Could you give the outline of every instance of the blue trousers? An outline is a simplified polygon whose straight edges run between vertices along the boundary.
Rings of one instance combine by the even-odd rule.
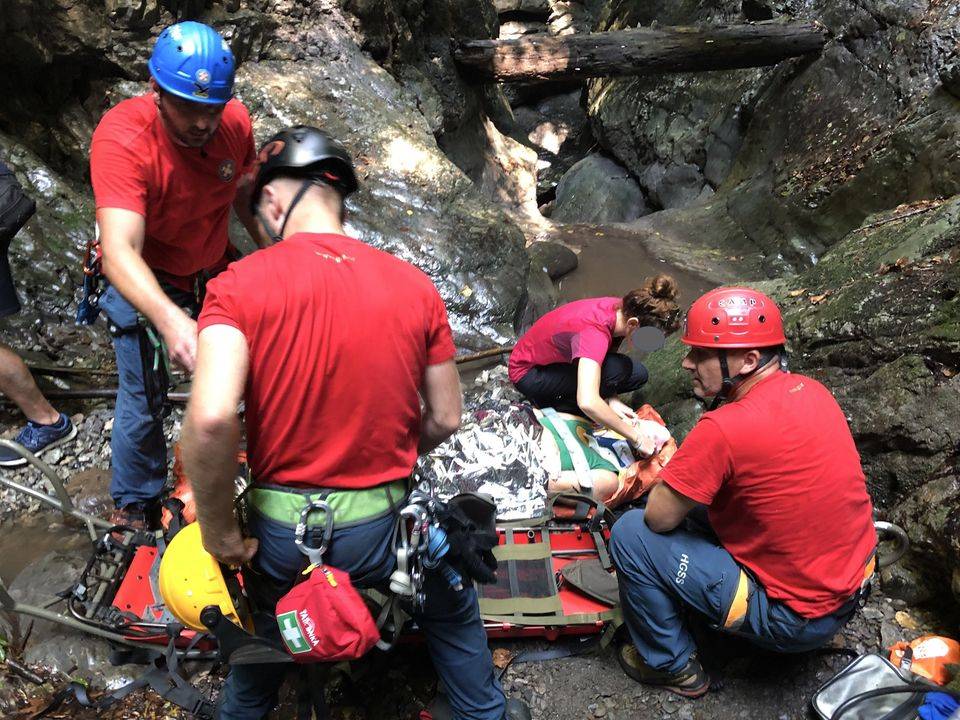
[[[722,628],[736,592],[741,569],[730,553],[722,547],[707,526],[692,519],[669,533],[656,533],[645,524],[643,510],[633,510],[624,514],[612,528],[611,555],[617,568],[622,608],[631,639],[645,662],[653,668],[673,672],[683,668],[696,648],[693,640],[683,621],[683,613],[689,608],[706,617],[715,628]],[[821,618],[811,619],[799,615],[783,604],[770,598],[759,584],[755,584],[743,624],[735,633],[766,649],[785,653],[804,652],[825,645],[854,614],[858,603],[853,598],[835,612]]]
[[[413,616],[425,635],[427,647],[457,720],[503,720],[506,699],[496,678],[474,588],[453,591],[438,575],[427,573],[425,583],[426,601],[423,611]],[[325,562],[350,574],[352,582],[359,588],[386,586],[397,560],[390,549],[395,519],[389,517],[336,530],[324,558]],[[252,569],[258,574],[255,584],[262,588],[254,594],[261,607],[285,592],[304,565],[304,557],[296,548],[292,529],[251,512],[248,531],[261,542]],[[258,720],[265,717],[276,704],[278,691],[290,666],[285,664],[233,666],[221,694],[220,720]],[[275,619],[270,617],[272,627],[264,627],[261,631],[273,635],[278,632]],[[272,583],[274,589],[264,592],[263,587]],[[319,537],[310,542],[319,545]]]
[[[148,404],[136,310],[113,286],[109,286],[101,296],[99,305],[117,331],[113,338],[118,374],[118,390],[111,440],[112,463],[111,495],[118,508],[134,502],[149,502],[159,497],[167,476],[167,449],[161,417],[151,411]],[[196,310],[192,294],[174,291],[169,293],[175,302],[191,311]]]

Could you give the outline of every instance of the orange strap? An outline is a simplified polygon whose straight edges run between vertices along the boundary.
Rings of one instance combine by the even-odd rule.
[[[861,589],[863,589],[869,584],[876,569],[876,552],[874,551],[871,555],[865,567],[863,578],[861,585]]]
[[[748,605],[751,593],[751,582],[747,574],[741,569],[739,575],[737,589],[726,615],[723,626],[725,630],[736,631],[743,625],[748,609]]]

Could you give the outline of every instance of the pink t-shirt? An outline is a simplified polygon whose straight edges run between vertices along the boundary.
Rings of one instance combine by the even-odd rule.
[[[589,358],[601,364],[611,347],[616,321],[616,313],[621,304],[621,299],[614,297],[584,299],[568,303],[544,315],[521,337],[510,356],[508,370],[509,380],[515,384],[534,366],[543,366],[558,363],[570,363],[579,358]]]

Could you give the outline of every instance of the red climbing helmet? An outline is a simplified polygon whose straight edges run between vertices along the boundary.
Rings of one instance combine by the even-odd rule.
[[[763,293],[744,287],[721,287],[708,292],[695,301],[690,308],[685,319],[682,342],[691,346],[724,349],[773,347],[786,343],[781,314],[775,303]]]

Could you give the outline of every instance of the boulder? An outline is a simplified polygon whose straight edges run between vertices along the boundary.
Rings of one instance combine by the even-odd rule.
[[[522,19],[524,20],[510,20],[500,23],[498,39],[514,39],[532,34],[544,34],[547,30],[547,25],[543,22],[535,20]]]
[[[560,222],[580,223],[629,222],[649,212],[642,193],[637,183],[624,168],[602,155],[593,154],[578,162],[563,176],[558,184],[555,202],[550,219]]]
[[[531,270],[540,269],[547,273],[550,279],[556,281],[577,268],[578,262],[577,254],[566,246],[557,242],[545,241],[537,241],[527,247],[527,252],[530,257]]]
[[[514,108],[514,115],[521,132],[537,150],[537,196],[542,200],[552,198],[561,177],[577,162],[589,153],[594,141],[590,131],[588,119],[580,101],[582,92],[580,89],[550,97],[534,104]]]
[[[546,16],[550,10],[550,4],[549,0],[494,0],[494,6],[498,13],[513,13],[538,14]]]
[[[538,318],[557,307],[558,301],[558,292],[549,275],[540,268],[532,266],[528,275],[526,288],[527,298],[522,312],[518,317],[516,323],[516,331],[519,338]]]
[[[661,208],[684,207],[715,190],[727,175],[741,143],[743,130],[748,123],[756,93],[767,70],[749,69],[703,73],[687,73],[625,78],[598,78],[588,82],[588,111],[594,135],[604,148],[635,175],[652,203]],[[652,25],[677,25],[742,21],[739,2],[701,4],[689,2],[667,3],[639,3],[622,0],[610,3],[599,27],[603,32]]]

